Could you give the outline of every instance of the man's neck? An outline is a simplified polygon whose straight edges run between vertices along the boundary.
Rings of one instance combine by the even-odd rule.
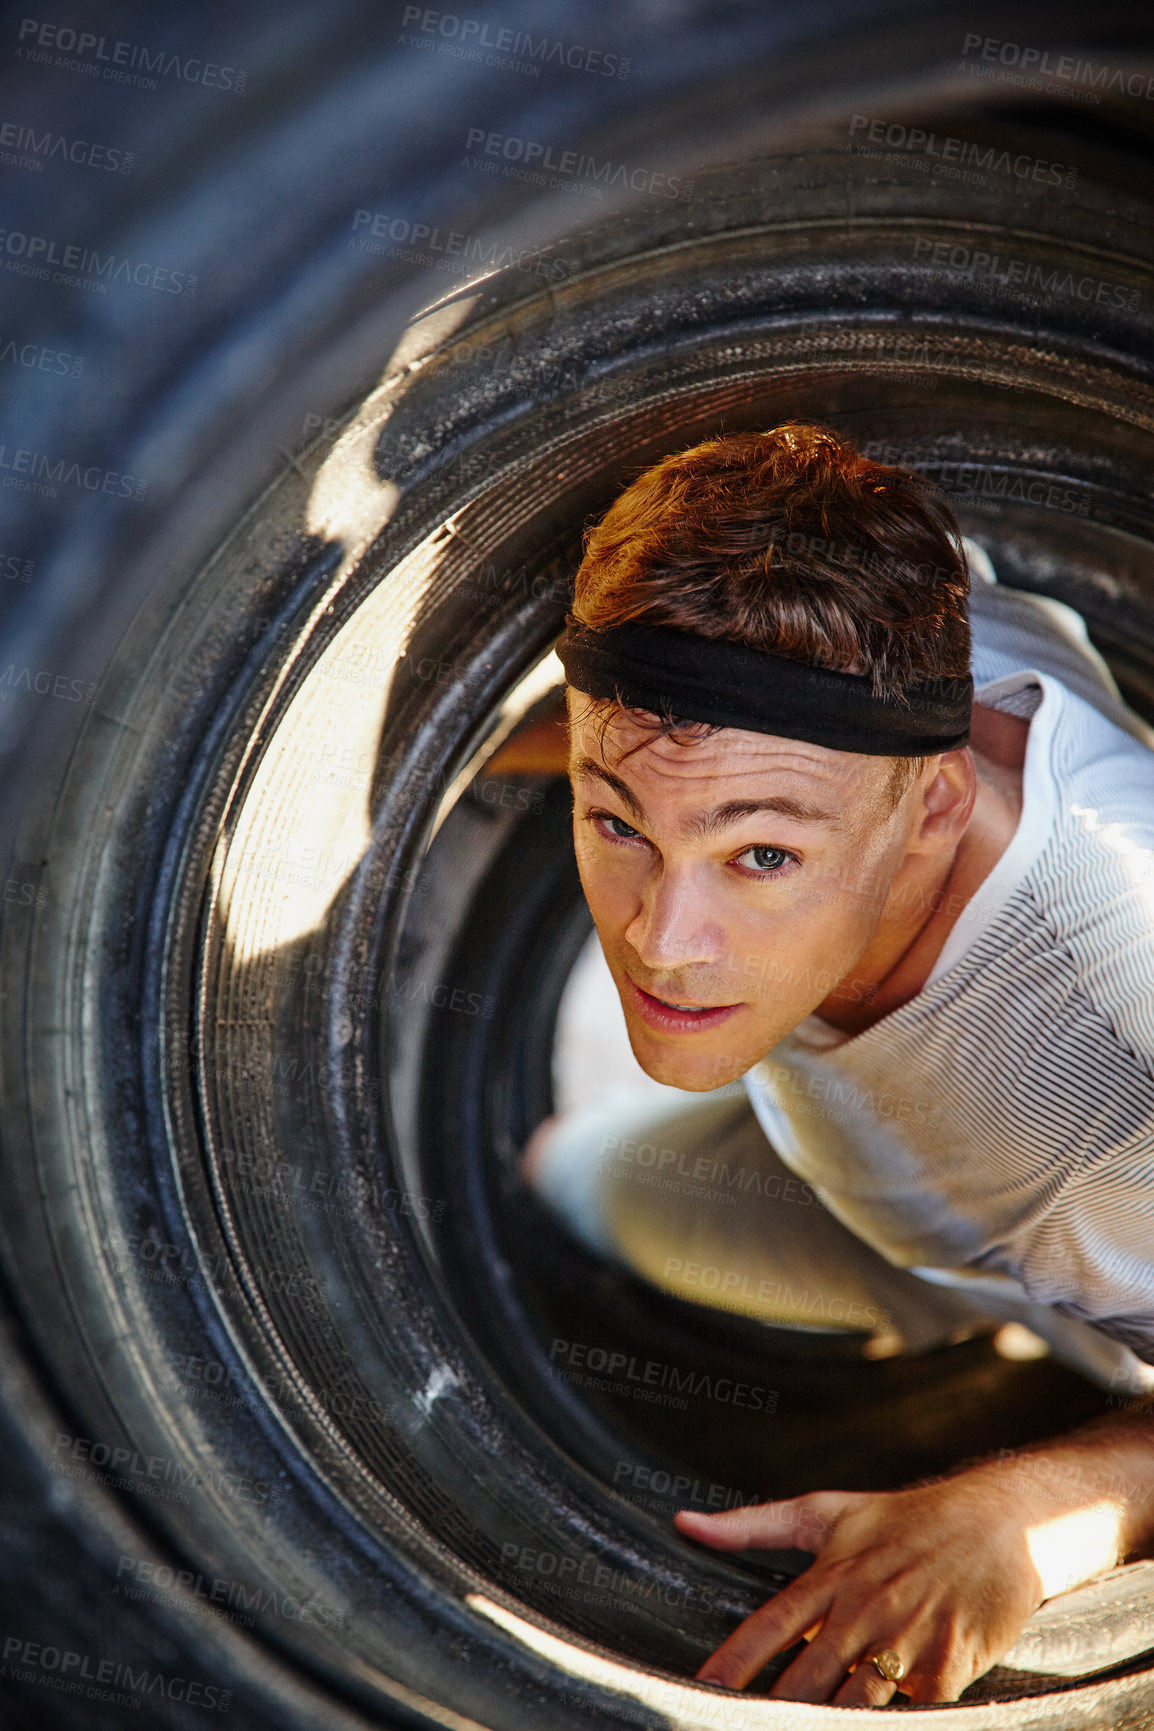
[[[934,874],[914,887],[912,928],[909,919],[884,920],[878,934],[852,972],[852,981],[844,992],[840,987],[817,1007],[817,1015],[851,1036],[861,1033],[913,998],[924,986],[957,919],[1008,848],[1021,818],[1023,771],[1030,721],[974,704],[970,746],[979,785],[969,823],[953,855],[937,862]]]

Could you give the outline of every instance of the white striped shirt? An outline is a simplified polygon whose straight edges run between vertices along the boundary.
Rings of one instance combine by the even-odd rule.
[[[1003,587],[974,584],[971,600],[975,689],[982,704],[1030,716],[1021,819],[1007,850],[963,910],[921,992],[854,1038],[811,1015],[745,1077],[761,1125],[781,1156],[848,1227],[897,1266],[1006,1276],[1031,1299],[1092,1326],[1154,1363],[1154,754],[1151,731],[1126,708],[1073,613]]]

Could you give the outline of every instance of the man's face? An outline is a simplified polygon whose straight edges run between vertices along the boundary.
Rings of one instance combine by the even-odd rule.
[[[574,837],[581,880],[623,1008],[635,1057],[657,1081],[699,1091],[721,1086],[747,1071],[852,973],[873,938],[917,817],[910,797],[891,811],[890,760],[732,728],[702,737],[704,730],[687,728],[674,739],[657,736],[628,711],[616,707],[606,728],[582,694],[569,691],[570,772],[574,793]]]

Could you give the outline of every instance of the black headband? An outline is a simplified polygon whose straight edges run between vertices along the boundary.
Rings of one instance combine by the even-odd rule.
[[[887,756],[931,756],[958,748],[968,741],[973,693],[973,676],[930,680],[906,688],[903,699],[874,696],[869,676],[831,671],[733,643],[710,640],[669,627],[631,623],[596,631],[581,625],[570,616],[556,648],[569,684],[586,694],[663,716],[804,740],[836,750]]]

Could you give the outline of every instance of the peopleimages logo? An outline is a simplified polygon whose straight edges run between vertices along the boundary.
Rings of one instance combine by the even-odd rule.
[[[11,448],[0,442],[0,483],[6,488],[55,497],[61,485],[83,491],[96,492],[139,501],[144,499],[148,485],[147,479],[94,465],[82,465],[76,460],[23,447]]]
[[[982,172],[979,178],[984,179],[985,171],[1042,184],[1073,188],[1077,178],[1077,167],[955,136],[854,113],[849,126],[849,149],[873,155],[881,153],[866,146],[883,146],[890,152],[910,153],[916,158],[941,165],[956,164]],[[864,139],[856,136],[864,132]]]
[[[558,66],[621,80],[629,75],[631,60],[618,54],[543,35],[539,39],[525,32],[484,20],[409,4],[403,9],[401,43],[412,47],[453,53],[456,57],[538,77],[542,65]]]
[[[24,341],[0,335],[0,364],[8,363],[25,369],[46,372],[58,376],[80,377],[84,367],[83,357],[64,351],[60,351],[38,343]]]
[[[556,1367],[559,1362],[570,1370],[586,1371],[595,1376],[603,1371],[608,1379],[621,1378],[619,1389],[636,1397],[667,1390],[759,1412],[774,1413],[777,1407],[778,1392],[723,1376],[713,1376],[707,1372],[651,1360],[639,1364],[635,1355],[582,1342],[571,1342],[556,1336],[550,1346],[550,1365]],[[681,1400],[673,1403],[684,1410],[687,1403]],[[562,1380],[582,1380],[563,1374]]]
[[[471,126],[466,134],[465,151],[479,150],[479,154],[465,159],[466,166],[564,189],[580,190],[599,198],[602,187],[618,187],[687,203],[694,187],[693,179],[638,167],[631,168],[606,157],[603,162],[585,152]]]
[[[514,268],[555,281],[566,279],[571,268],[566,260],[529,247],[517,248],[496,240],[367,209],[358,209],[353,216],[351,247],[363,251],[458,274]]]
[[[238,1613],[245,1626],[251,1626],[255,1619],[250,1613],[274,1614],[289,1620],[325,1627],[343,1627],[346,1619],[342,1611],[315,1598],[299,1599],[273,1588],[247,1587],[223,1577],[206,1577],[201,1573],[160,1564],[123,1553],[118,1561],[114,1594],[126,1597],[135,1596],[126,1583],[132,1583],[137,1596],[183,1608],[185,1603],[178,1595],[187,1594],[202,1607],[221,1614]]]
[[[1134,310],[1141,302],[1141,291],[1138,287],[1059,265],[1041,263],[950,241],[921,236],[914,240],[912,257],[936,269],[1024,297],[1032,294],[1042,298],[1042,304],[1050,304],[1058,296],[1123,310]]]
[[[153,74],[240,94],[248,81],[246,72],[195,56],[183,57],[176,53],[119,39],[113,39],[25,16],[19,24],[17,58],[153,90],[159,87]]]
[[[154,1455],[143,1455],[135,1449],[60,1432],[54,1440],[51,1471],[75,1478],[96,1477],[102,1482],[108,1478],[115,1487],[157,1494],[157,1485],[173,1493],[167,1500],[188,1503],[188,1489],[199,1491],[206,1488],[215,1495],[259,1505],[267,1502],[276,1489],[268,1481],[243,1473],[216,1471],[203,1465]]]
[[[970,32],[964,37],[962,70],[1030,88],[1044,88],[1043,79],[1056,80],[1082,87],[1070,93],[1098,103],[1103,91],[1154,101],[1154,77],[1143,71],[1125,70],[1036,47]]]
[[[29,664],[20,667],[13,661],[0,671],[0,703],[8,701],[16,691],[49,695],[72,702],[91,702],[95,695],[97,685],[44,669],[38,669],[34,672]]]
[[[726,1597],[726,1589],[711,1583],[681,1583],[650,1574],[637,1574],[613,1566],[608,1553],[571,1554],[507,1541],[502,1546],[502,1576],[515,1584],[527,1575],[534,1578],[534,1584],[558,1595],[575,1598],[588,1603],[615,1603],[623,1612],[637,1608],[637,1602],[683,1610],[692,1608],[714,1612]],[[607,1591],[603,1600],[584,1598],[583,1587]]]
[[[105,294],[110,282],[119,281],[173,294],[193,295],[196,291],[197,276],[111,252],[107,253],[20,230],[0,229],[0,251],[4,253],[3,269]]]
[[[17,1682],[50,1687],[61,1692],[139,1710],[145,1696],[157,1697],[222,1714],[229,1713],[233,1691],[205,1681],[139,1667],[91,1654],[67,1649],[9,1634],[3,1639],[2,1672]]]
[[[8,165],[41,171],[47,160],[61,160],[103,171],[124,174],[131,173],[135,155],[118,147],[47,130],[39,131],[33,126],[7,120],[0,122],[0,161]]]

